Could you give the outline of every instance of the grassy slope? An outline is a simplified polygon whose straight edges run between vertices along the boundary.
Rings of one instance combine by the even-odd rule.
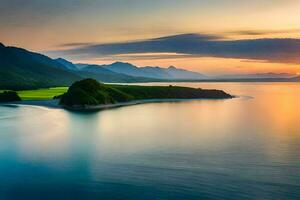
[[[53,99],[54,96],[60,95],[64,93],[68,90],[68,87],[56,87],[52,88],[46,89],[30,90],[26,90],[20,91],[17,92],[19,96],[20,96],[22,100],[48,100]]]

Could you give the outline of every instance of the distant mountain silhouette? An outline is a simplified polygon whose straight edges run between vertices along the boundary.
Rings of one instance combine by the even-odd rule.
[[[291,80],[289,81],[300,82],[300,76],[296,76],[289,79]]]
[[[117,73],[103,67],[99,65],[95,65],[94,64],[90,65],[87,65],[80,70],[85,71],[96,73],[99,73],[109,75],[114,75],[116,74],[121,75],[125,75],[123,74]]]
[[[109,65],[103,65],[101,66],[105,68],[115,72],[125,74],[131,76],[142,77],[153,78],[169,80],[191,80],[206,79],[208,78],[204,75],[196,72],[192,72],[187,70],[181,69],[176,68],[172,66],[168,68],[154,67],[149,66],[145,67],[138,67],[133,65],[129,63],[117,62],[116,62]]]
[[[266,73],[262,73],[246,74],[241,74],[225,75],[214,77],[217,79],[266,79],[285,78],[291,78],[295,76],[295,74],[285,73],[277,73],[270,72]]]
[[[117,62],[116,62],[109,65],[103,65],[101,66],[111,71],[118,73],[127,74],[125,75],[140,77],[147,77],[147,74],[145,73],[137,67],[129,63]]]
[[[62,65],[67,69],[72,70],[76,70],[78,69],[76,65],[69,61],[65,59],[61,58],[58,58],[54,60],[56,61]]]
[[[80,73],[86,77],[92,78],[106,82],[141,82],[150,81],[154,81],[157,79],[152,79],[145,77],[139,77],[131,76],[124,74],[115,72],[103,67],[99,65],[93,65],[85,64],[81,64],[81,66]]]
[[[95,65],[93,64],[87,64],[81,63],[77,63],[75,64],[78,69],[82,69],[90,65]]]
[[[197,72],[194,72],[182,69],[177,68],[173,66],[171,66],[167,69],[164,70],[174,79],[195,79],[193,80],[202,79],[207,79],[208,77],[204,75]]]

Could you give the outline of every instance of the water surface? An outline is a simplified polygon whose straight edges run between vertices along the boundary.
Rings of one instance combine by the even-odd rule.
[[[292,83],[179,83],[175,85],[183,85],[195,87],[223,89],[230,93],[242,97],[229,100],[208,100],[166,103],[154,103],[131,106],[91,113],[75,113],[62,110],[28,106],[8,107],[0,107],[0,199],[75,199],[228,199],[300,199],[300,84]]]

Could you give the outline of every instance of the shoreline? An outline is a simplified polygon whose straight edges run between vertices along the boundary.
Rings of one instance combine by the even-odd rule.
[[[20,105],[37,106],[50,108],[55,109],[64,109],[72,111],[83,111],[81,112],[87,111],[85,112],[92,111],[98,111],[102,110],[115,108],[127,106],[131,106],[135,105],[151,103],[178,102],[190,101],[211,100],[225,100],[235,98],[236,96],[231,97],[233,98],[204,98],[182,99],[153,99],[137,100],[112,104],[98,105],[88,106],[90,105],[80,106],[65,106],[59,105],[59,101],[58,99],[50,100],[28,100],[16,102],[1,103],[0,106],[11,106]]]
[[[50,108],[55,109],[62,109],[63,107],[59,105],[59,100],[55,99],[51,100],[26,100],[15,102],[0,103],[0,106],[15,106],[19,105],[30,106],[37,106]]]

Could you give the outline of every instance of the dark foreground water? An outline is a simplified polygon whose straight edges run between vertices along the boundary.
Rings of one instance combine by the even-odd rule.
[[[224,89],[229,92],[243,97],[230,100],[208,100],[174,103],[156,103],[125,107],[88,114],[73,113],[68,111],[27,106],[13,107],[0,107],[0,199],[32,200],[122,199],[234,199],[241,200],[250,199],[269,200],[300,199],[300,84],[275,83],[269,84],[226,83],[222,84],[195,84],[180,84],[196,87]]]

